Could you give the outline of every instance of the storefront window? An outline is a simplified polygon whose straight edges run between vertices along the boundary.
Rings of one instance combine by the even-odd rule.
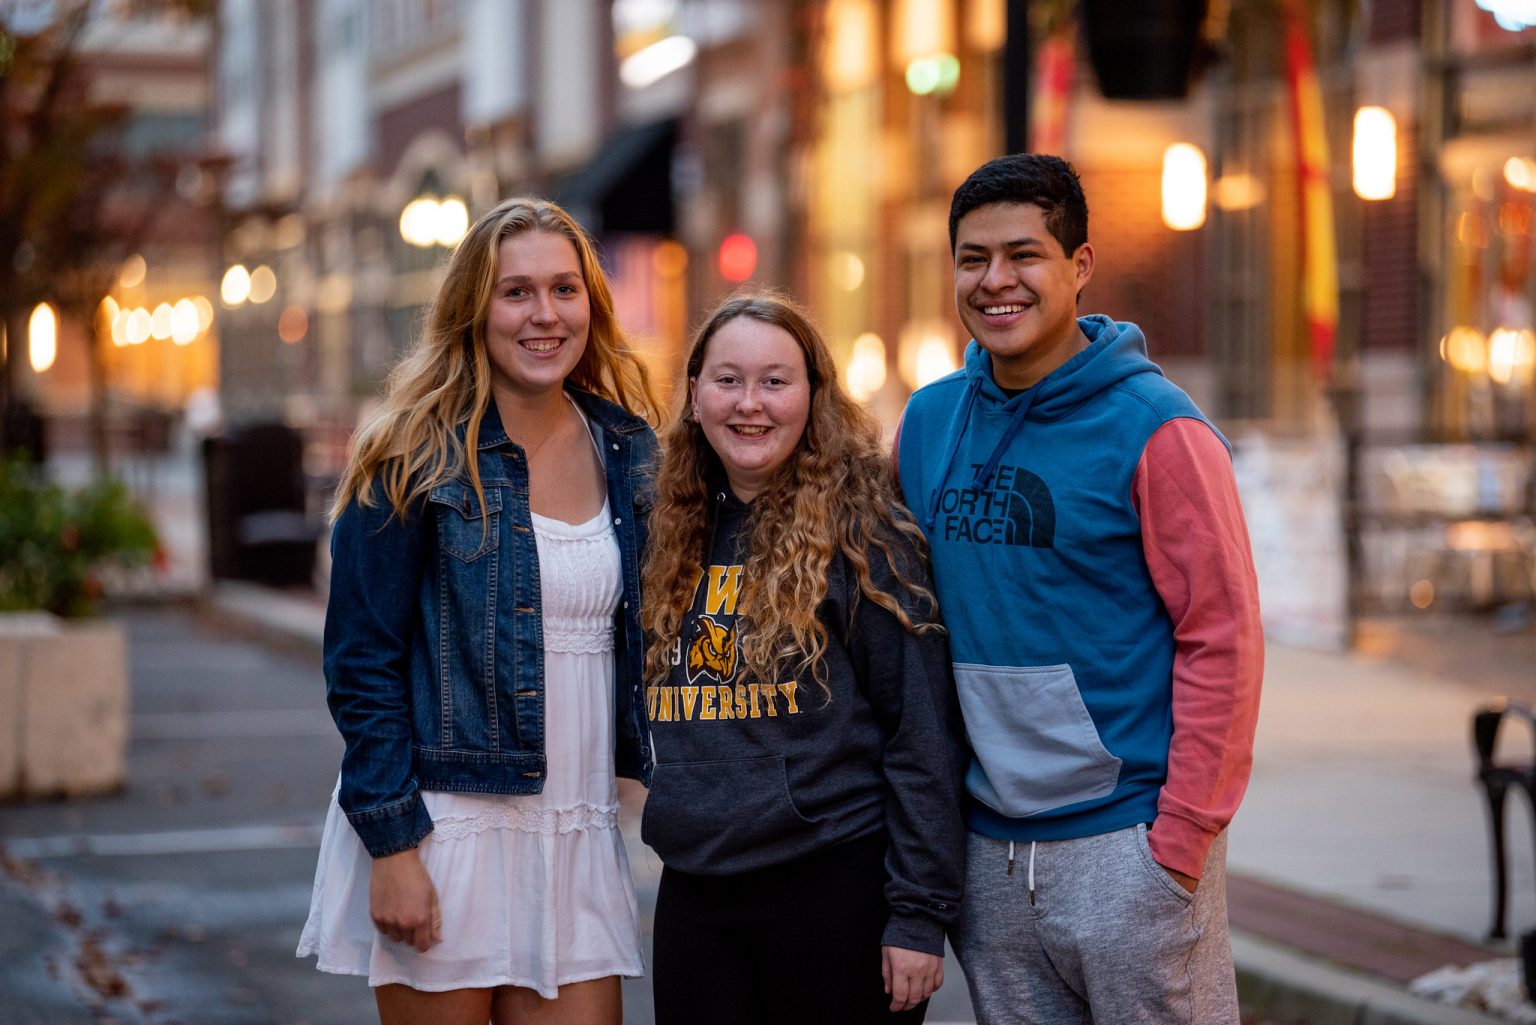
[[[1490,13],[1471,3],[1446,5],[1448,66],[1444,88],[1447,133],[1440,160],[1445,200],[1438,381],[1438,417],[1442,434],[1450,440],[1502,440],[1528,443],[1536,438],[1536,276],[1532,270],[1532,237],[1536,198],[1536,94],[1528,87],[1536,68],[1531,54],[1536,28],[1506,29]]]

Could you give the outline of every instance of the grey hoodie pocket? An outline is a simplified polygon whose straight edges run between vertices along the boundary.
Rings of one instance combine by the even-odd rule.
[[[805,835],[814,825],[797,811],[789,791],[784,759],[781,755],[743,759],[663,763],[657,764],[642,818],[642,839],[672,868],[697,874],[715,874],[745,855],[762,854]]]
[[[1116,787],[1122,762],[1107,751],[1084,704],[1070,666],[1002,667],[955,663],[954,672],[966,729],[975,757],[967,773],[966,786],[972,797],[1003,815],[1016,818],[1110,795]]]

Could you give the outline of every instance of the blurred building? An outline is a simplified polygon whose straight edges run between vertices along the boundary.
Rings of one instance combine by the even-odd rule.
[[[759,111],[767,68],[737,84],[735,99],[700,84],[712,72],[727,78],[760,59],[754,39],[779,16],[777,6],[727,2],[685,5],[563,0],[559,4],[508,0],[276,0],[226,0],[218,9],[217,141],[230,160],[225,196],[230,226],[224,253],[232,289],[225,297],[223,391],[232,418],[284,417],[332,439],[317,462],[333,464],[360,408],[376,397],[387,370],[412,342],[450,249],[473,218],[504,197],[526,192],[558,198],[601,239],[625,325],[662,379],[668,378],[687,317],[688,253],[676,239],[691,235],[679,200],[689,201],[691,223],[710,222],[704,173],[682,137],[685,115],[713,146],[715,120],[730,122],[737,135],[726,132],[743,193],[777,184],[775,165],[748,167],[739,134]],[[756,205],[765,226],[758,243],[771,253],[782,207],[772,192]],[[260,304],[246,290],[258,273],[276,285]]]
[[[965,341],[952,307],[946,220],[950,192],[975,165],[1013,148],[1059,152],[1077,164],[1089,196],[1098,266],[1082,307],[1142,324],[1153,356],[1236,440],[1257,541],[1280,587],[1265,600],[1327,630],[1354,608],[1439,600],[1488,605],[1531,593],[1531,462],[1536,413],[1531,217],[1536,179],[1536,32],[1497,0],[1286,0],[1266,4],[1076,0],[224,0],[217,9],[215,135],[227,161],[224,265],[233,270],[220,325],[223,396],[231,414],[320,426],[319,464],[338,461],[342,439],[412,336],[452,241],[497,198],[528,191],[557,197],[601,238],[625,323],[663,382],[670,383],[690,324],[738,282],[786,287],[810,305],[838,351],[849,387],[891,425],[911,389],[957,365]]]
[[[76,267],[76,280],[60,282],[58,292],[79,291],[83,279],[99,280],[101,291],[60,304],[58,295],[43,295],[51,313],[32,317],[14,347],[17,396],[45,414],[50,450],[84,449],[93,405],[103,420],[113,451],[164,447],[169,426],[194,393],[212,394],[219,381],[212,299],[216,277],[210,254],[216,234],[202,158],[207,134],[209,30],[207,24],[185,14],[116,3],[93,3],[81,34],[49,59],[70,65],[56,80],[74,103],[110,113],[106,126],[93,137],[92,146],[120,169],[120,180],[108,183],[110,194],[90,196],[91,210],[69,214],[117,237],[97,249],[123,259],[119,267]],[[69,4],[24,6],[2,27],[22,35],[49,30],[49,17],[66,18]],[[53,345],[38,349],[32,337],[52,324]],[[95,307],[97,342],[93,357],[92,318],[83,306]]]

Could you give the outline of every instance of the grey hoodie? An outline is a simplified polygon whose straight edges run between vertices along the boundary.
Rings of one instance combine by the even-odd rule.
[[[751,611],[738,607],[750,510],[723,489],[714,502],[716,518],[709,562],[675,645],[671,676],[647,695],[657,762],[641,835],[671,869],[697,874],[729,875],[772,866],[851,840],[884,832],[888,835],[886,898],[892,912],[882,943],[942,955],[944,930],[957,916],[964,870],[964,831],[958,811],[965,753],[945,636],[913,636],[891,613],[861,595],[854,572],[839,553],[829,567],[828,593],[817,612],[829,631],[829,647],[823,658],[830,699],[808,672],[771,681],[747,679],[736,659],[735,624]],[[907,601],[879,550],[868,552],[876,586]],[[891,540],[909,579],[928,580],[904,537]]]

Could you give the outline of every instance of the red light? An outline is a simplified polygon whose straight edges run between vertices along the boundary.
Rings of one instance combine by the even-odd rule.
[[[745,234],[736,233],[726,237],[721,243],[718,254],[718,266],[723,277],[732,282],[739,283],[747,281],[755,271],[757,260],[757,248],[752,238]]]
[[[283,310],[278,320],[278,334],[282,341],[289,344],[295,343],[301,340],[306,336],[309,327],[307,314],[300,306],[290,305]]]

